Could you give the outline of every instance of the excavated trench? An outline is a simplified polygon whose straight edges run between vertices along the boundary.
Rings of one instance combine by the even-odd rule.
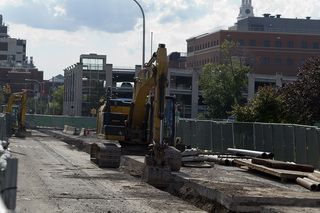
[[[229,210],[222,205],[218,202],[207,198],[207,197],[201,195],[193,188],[189,186],[182,181],[173,181],[168,188],[162,190],[169,193],[174,196],[178,197],[204,211],[214,213],[227,213],[234,212]],[[70,149],[75,149],[79,151],[83,151],[89,153],[90,153],[90,144],[94,142],[97,139],[92,136],[92,142],[88,141],[89,138],[84,138],[84,140],[80,139],[76,136],[73,136],[45,129],[39,129],[39,131],[51,136],[68,144]],[[129,173],[137,179],[141,179],[142,167],[135,165],[136,163],[135,161],[130,159],[126,159],[127,161],[125,164],[123,159],[121,163],[122,164],[121,168],[124,172]]]

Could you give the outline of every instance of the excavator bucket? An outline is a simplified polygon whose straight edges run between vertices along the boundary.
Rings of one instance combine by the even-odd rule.
[[[144,167],[142,176],[142,180],[155,187],[161,189],[167,188],[170,184],[171,180],[171,166],[169,165],[156,165],[154,162],[153,156],[146,156],[145,159]]]

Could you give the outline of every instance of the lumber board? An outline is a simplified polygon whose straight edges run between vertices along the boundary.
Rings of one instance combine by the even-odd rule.
[[[234,162],[239,165],[243,166],[247,166],[248,168],[256,170],[281,178],[281,181],[286,182],[287,179],[295,179],[299,177],[306,177],[309,175],[307,174],[312,174],[312,172],[307,172],[288,170],[271,168],[261,165],[251,163],[251,160],[237,159],[235,159]]]

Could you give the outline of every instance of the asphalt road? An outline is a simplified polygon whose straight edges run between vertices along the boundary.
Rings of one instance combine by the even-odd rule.
[[[117,169],[102,169],[91,163],[88,154],[74,149],[65,143],[47,135],[36,131],[32,131],[32,136],[24,139],[16,138],[13,137],[9,139],[10,144],[9,146],[14,158],[19,158],[18,173],[17,208],[19,212],[30,212],[34,213],[55,212],[105,212],[107,213],[122,212],[202,212],[202,211],[180,199],[146,184],[138,179],[122,172]]]

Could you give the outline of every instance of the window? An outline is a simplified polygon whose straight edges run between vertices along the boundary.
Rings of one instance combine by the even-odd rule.
[[[275,61],[276,66],[277,65],[281,65],[281,58],[276,58]]]
[[[244,40],[238,40],[238,42],[240,46],[244,46]]]
[[[256,46],[256,40],[250,40],[250,46]]]
[[[292,41],[288,41],[287,44],[287,48],[293,48],[293,42]]]
[[[8,51],[8,42],[0,42],[0,51]]]
[[[319,49],[319,43],[318,42],[314,42],[313,45],[313,49]]]
[[[219,45],[219,40],[217,40],[217,45]]]
[[[264,43],[264,47],[270,47],[270,41],[269,40],[265,40]]]
[[[211,47],[213,47],[213,41],[211,41]]]
[[[250,58],[249,60],[249,64],[252,65],[256,64],[255,63],[255,59],[254,58]]]
[[[263,64],[270,64],[270,59],[268,58],[264,58],[263,60]]]
[[[301,48],[307,48],[307,42],[302,42],[301,44]]]
[[[281,46],[282,48],[282,42],[280,41],[276,41],[276,47],[280,48]]]
[[[293,59],[287,59],[287,65],[291,66],[292,64],[293,66]]]
[[[216,46],[216,41],[214,41],[214,46]]]

